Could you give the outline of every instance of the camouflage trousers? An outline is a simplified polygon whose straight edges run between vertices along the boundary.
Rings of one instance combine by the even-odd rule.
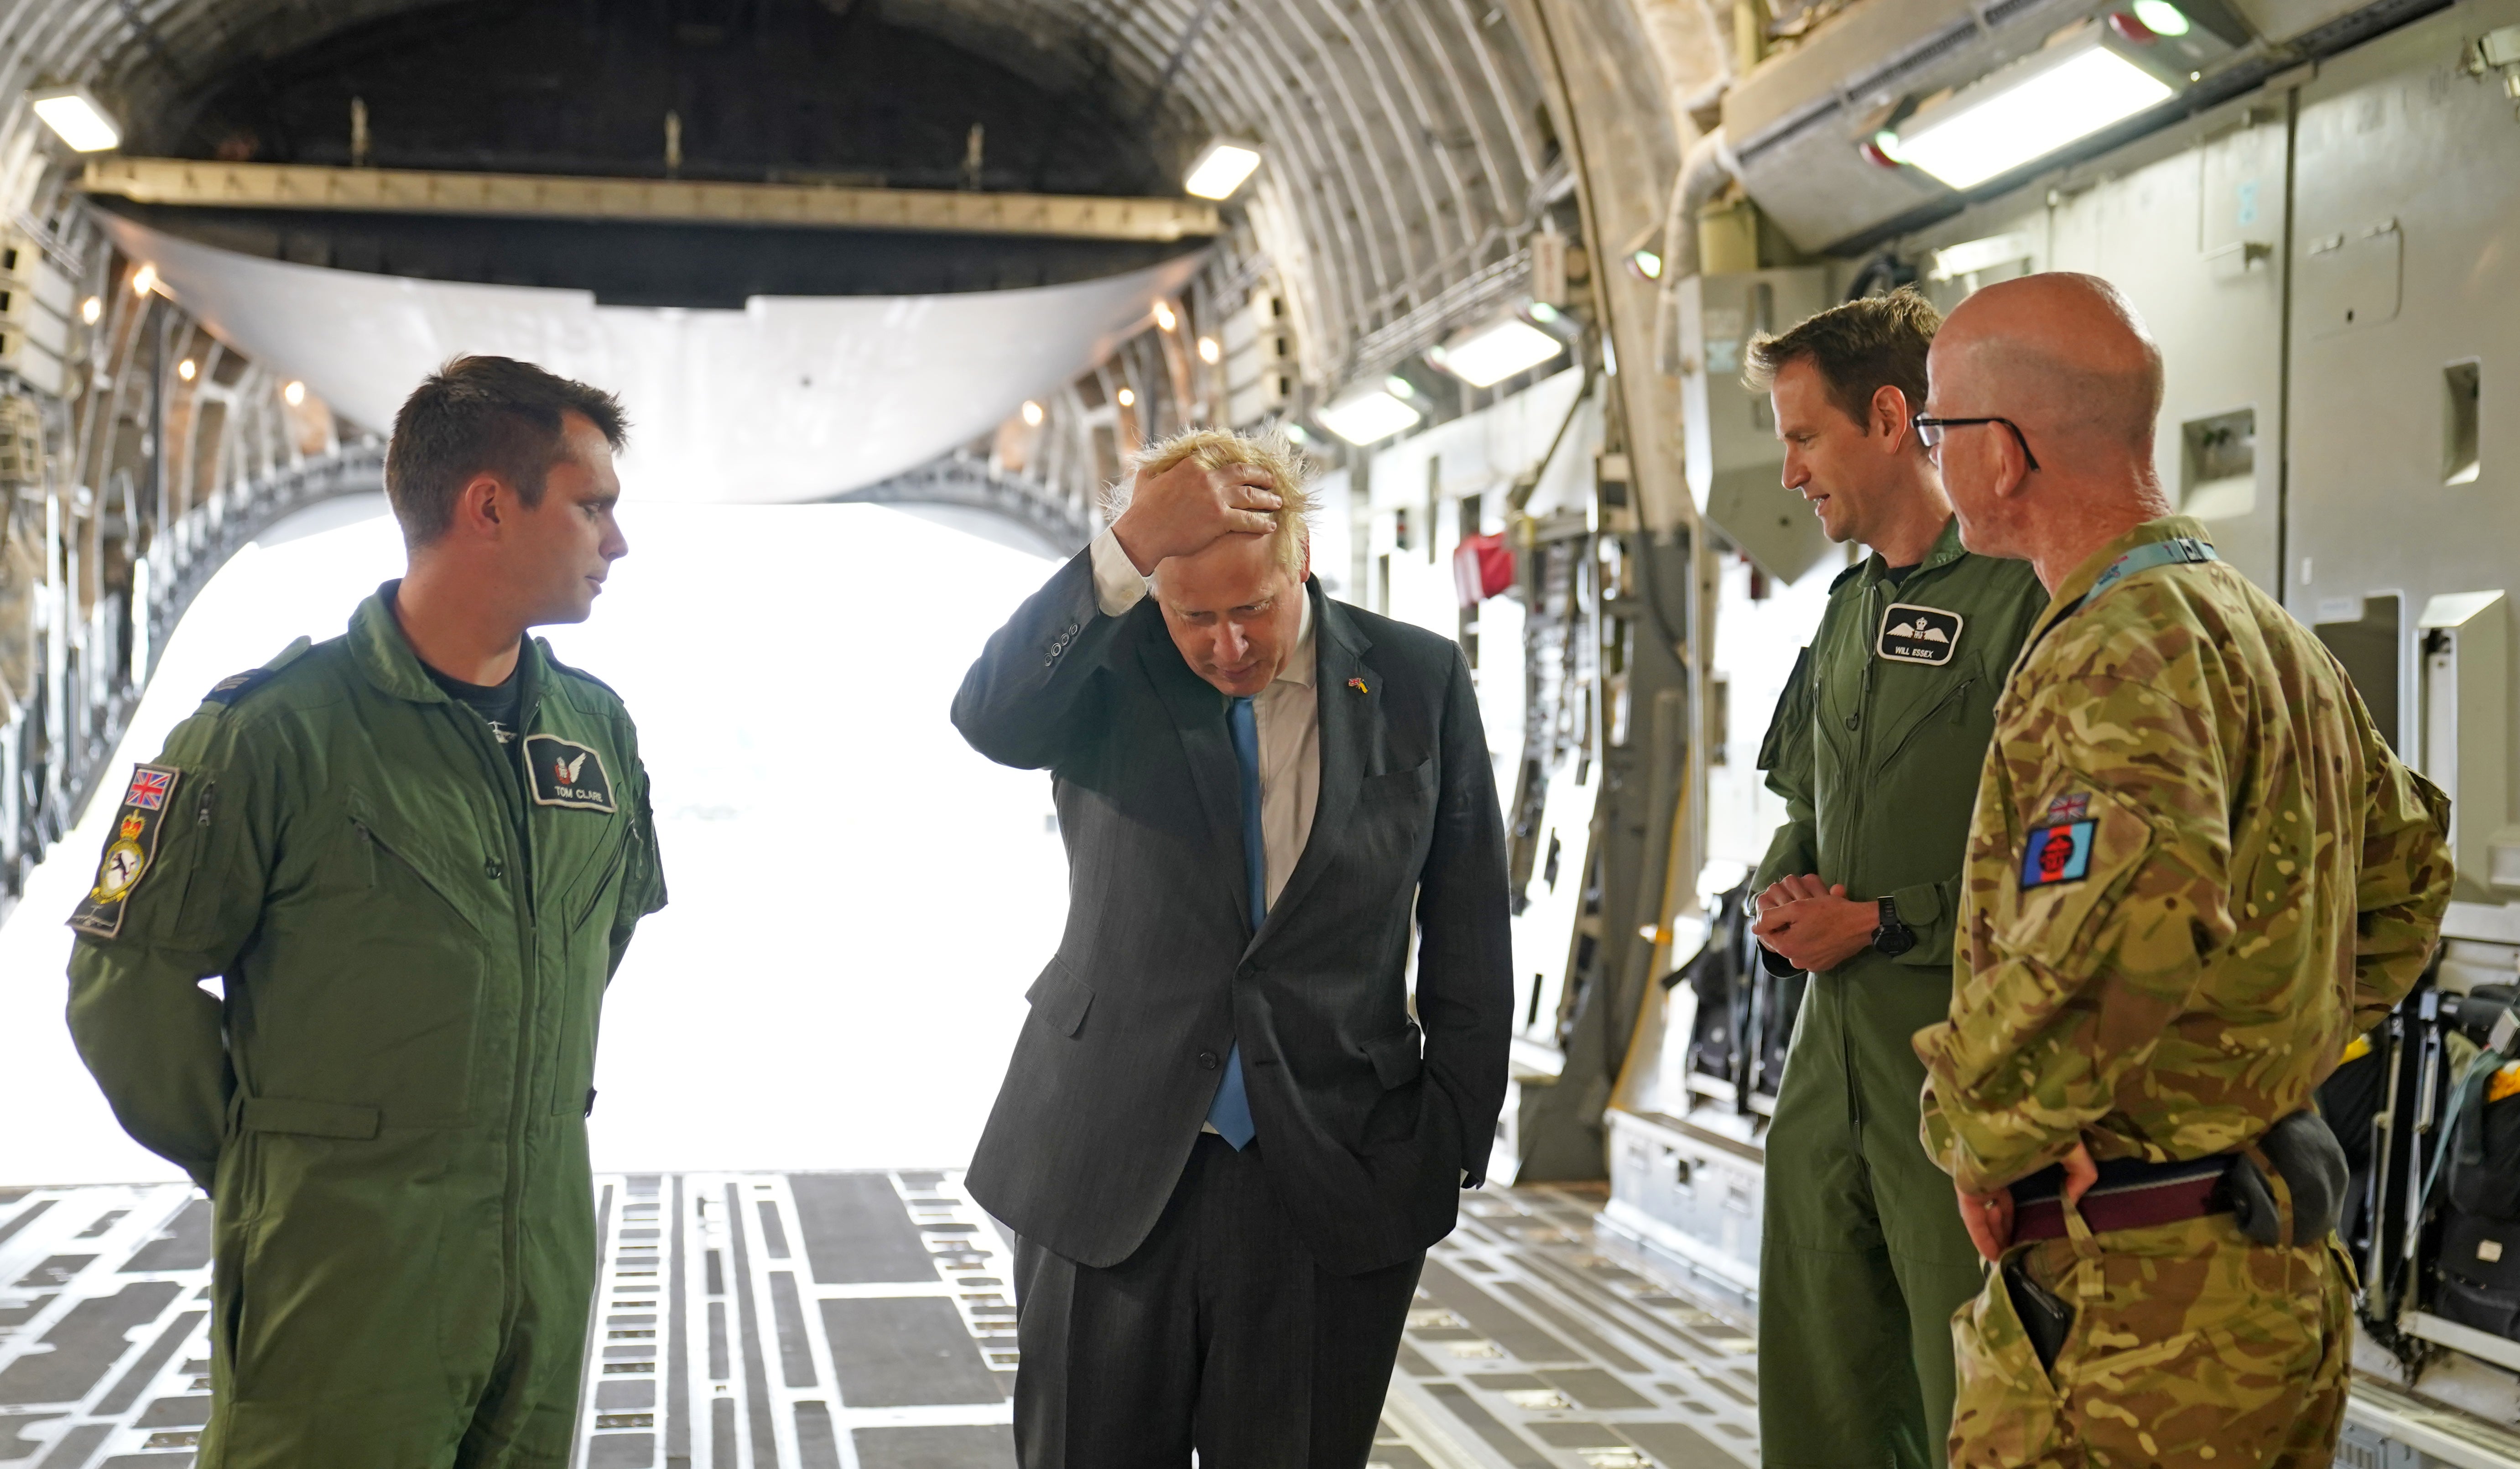
[[[1987,1288],[1952,1318],[1959,1387],[1949,1449],[1952,1469],[2328,1469],[2345,1410],[2353,1319],[2348,1269],[2330,1239],[2284,1250],[2252,1243],[2227,1214],[2089,1237],[2081,1252],[2069,1238],[2016,1245],[2005,1256],[2076,1312],[2052,1369],[2043,1369],[1998,1270],[1989,1271]]]

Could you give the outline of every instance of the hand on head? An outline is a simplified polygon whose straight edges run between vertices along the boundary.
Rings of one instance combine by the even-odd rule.
[[[1260,467],[1239,464],[1211,468],[1192,456],[1160,469],[1141,467],[1134,481],[1129,505],[1111,528],[1121,547],[1140,571],[1150,576],[1161,561],[1200,552],[1223,535],[1235,534],[1266,535],[1277,527],[1273,515],[1284,504],[1270,473]]]

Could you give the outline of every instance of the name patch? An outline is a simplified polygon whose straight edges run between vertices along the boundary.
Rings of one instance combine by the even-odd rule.
[[[79,903],[68,922],[73,929],[102,939],[117,936],[128,898],[152,868],[167,806],[182,773],[177,768],[136,765],[133,778],[121,803],[91,891]]]
[[[533,800],[542,805],[610,813],[616,809],[612,787],[601,754],[591,747],[542,733],[525,736],[525,760],[531,776]]]
[[[1952,660],[1964,628],[1964,619],[1958,613],[1919,605],[1894,602],[1885,608],[1876,643],[1876,653],[1884,659],[1932,666],[1946,665]]]
[[[2020,868],[2020,887],[2025,890],[2079,881],[2089,874],[2097,824],[2096,818],[2087,818],[2030,828]]]

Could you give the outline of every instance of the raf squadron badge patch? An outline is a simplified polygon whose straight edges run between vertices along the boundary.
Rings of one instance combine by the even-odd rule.
[[[91,890],[78,905],[68,922],[76,930],[102,939],[118,935],[127,899],[153,866],[166,810],[182,773],[174,767],[136,765]]]
[[[525,736],[525,758],[531,777],[533,798],[537,804],[610,813],[616,809],[613,791],[601,755],[591,747],[549,734],[539,734]]]
[[[1885,608],[1876,643],[1876,654],[1887,660],[1939,667],[1952,661],[1965,622],[1958,613],[1917,605],[1894,602]]]
[[[2019,870],[2019,886],[2024,890],[2069,883],[2084,879],[2089,873],[2098,820],[2088,815],[2091,797],[2087,794],[2058,795],[2049,804],[2045,823],[2030,829]]]

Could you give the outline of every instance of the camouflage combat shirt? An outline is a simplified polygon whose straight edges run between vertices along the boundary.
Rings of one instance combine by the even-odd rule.
[[[2197,520],[2172,516],[2138,526],[2089,557],[2059,587],[2002,692],[1971,828],[1950,1019],[1914,1038],[1928,1072],[1921,1133],[1929,1153],[1970,1192],[1989,1191],[2061,1158],[2081,1139],[2096,1158],[2192,1159],[2242,1147],[2308,1100],[2349,1042],[2414,985],[2436,939],[2452,881],[2446,797],[2393,757],[2339,665],[2318,640],[2228,562],[2172,562],[2111,573],[2137,548],[2182,538],[2210,546]]]

